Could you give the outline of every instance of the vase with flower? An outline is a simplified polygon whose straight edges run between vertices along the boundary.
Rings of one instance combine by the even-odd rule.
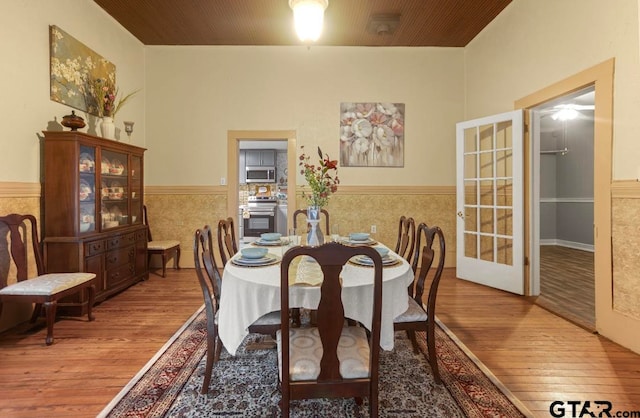
[[[115,127],[114,118],[116,114],[124,104],[138,92],[138,90],[130,93],[123,97],[119,97],[119,90],[114,81],[109,78],[99,78],[92,81],[90,88],[94,103],[95,111],[101,119],[101,124],[100,129],[104,138],[115,139]]]
[[[299,158],[301,169],[300,173],[304,176],[311,190],[310,194],[303,190],[302,194],[308,204],[307,215],[307,220],[311,227],[307,239],[307,245],[320,245],[324,243],[324,238],[321,231],[318,227],[320,220],[320,214],[323,207],[327,205],[331,194],[337,191],[339,180],[337,173],[337,160],[331,160],[328,154],[323,154],[319,146],[317,149],[319,160],[317,165],[311,163],[311,157],[305,154],[304,150],[304,146],[301,146],[303,151]]]

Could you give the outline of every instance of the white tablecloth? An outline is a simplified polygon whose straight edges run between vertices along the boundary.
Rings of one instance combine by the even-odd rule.
[[[248,334],[248,327],[260,317],[270,312],[280,310],[280,264],[263,267],[238,267],[229,261],[224,269],[219,314],[219,336],[224,346],[230,354],[235,355],[237,349]],[[413,280],[413,273],[409,264],[390,250],[391,255],[400,258],[401,264],[383,268],[383,298],[380,345],[384,350],[392,350],[394,345],[393,319],[408,309],[407,296],[407,287]],[[369,327],[371,321],[373,269],[369,267],[364,267],[348,264],[342,270],[343,285],[342,298],[346,317],[354,319]],[[290,307],[300,307],[310,309],[317,308],[320,298],[320,288],[316,286],[294,285],[290,287]],[[281,257],[288,247],[270,247],[268,251]]]

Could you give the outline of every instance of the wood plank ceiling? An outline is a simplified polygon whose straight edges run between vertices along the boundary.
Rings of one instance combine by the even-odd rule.
[[[145,45],[300,45],[294,32],[292,12],[285,0],[93,0]],[[325,15],[324,31],[317,45],[336,46],[396,46],[417,47],[426,46],[449,47],[464,47],[509,4],[512,0],[330,0]],[[394,31],[386,33],[377,33],[378,25],[370,22],[378,15],[398,15],[399,19]]]

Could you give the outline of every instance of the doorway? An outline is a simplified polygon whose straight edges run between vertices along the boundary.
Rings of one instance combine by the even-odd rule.
[[[286,152],[286,173],[296,173],[296,139],[295,131],[285,130],[246,130],[238,131],[234,130],[227,133],[227,176],[228,180],[227,193],[227,216],[232,217],[238,226],[243,220],[239,212],[240,202],[240,152],[241,144],[246,145],[250,144],[253,148],[265,148],[264,144],[286,143],[286,147],[281,150]],[[295,209],[296,175],[287,176],[286,202],[292,202],[286,206],[286,218],[288,224]],[[239,237],[241,231],[236,231]]]
[[[516,101],[514,108],[528,110],[593,85],[595,93],[594,123],[593,205],[594,219],[593,227],[594,247],[595,303],[595,325],[596,331],[614,340],[627,341],[629,337],[629,331],[636,323],[613,310],[612,243],[612,217],[611,194],[612,168],[614,59],[610,59],[546,87]],[[527,295],[536,296],[540,293],[539,272],[534,271],[539,264],[536,259],[539,255],[534,244],[538,227],[535,223],[536,215],[536,208],[533,204],[532,191],[536,179],[531,177],[531,167],[533,163],[531,133],[528,129],[525,133],[525,215],[525,253],[527,257],[525,268]]]
[[[537,254],[532,258],[536,264],[533,270],[539,277],[540,291],[536,304],[590,331],[595,331],[594,230],[594,128],[595,98],[594,85],[583,89],[532,108],[531,129],[533,193],[532,198],[535,230],[532,250]]]

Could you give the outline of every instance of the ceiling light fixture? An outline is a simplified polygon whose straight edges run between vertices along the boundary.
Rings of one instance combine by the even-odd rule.
[[[301,41],[316,41],[319,39],[323,26],[324,11],[328,5],[328,0],[289,0],[289,7],[293,10],[295,27],[297,34]]]

